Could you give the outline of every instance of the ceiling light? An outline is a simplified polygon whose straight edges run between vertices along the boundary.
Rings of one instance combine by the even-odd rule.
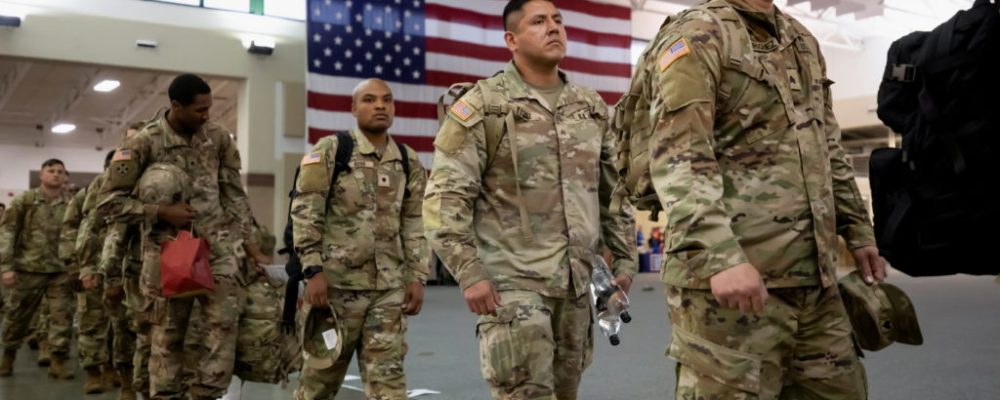
[[[114,90],[120,86],[120,82],[116,80],[104,80],[99,83],[93,87],[94,90],[100,92],[110,92]]]
[[[72,132],[77,128],[74,124],[66,123],[61,123],[52,127],[51,132],[58,134],[66,134]]]

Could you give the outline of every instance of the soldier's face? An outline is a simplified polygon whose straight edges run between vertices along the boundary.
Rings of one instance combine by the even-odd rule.
[[[566,53],[567,35],[561,14],[550,1],[532,1],[525,4],[520,12],[523,14],[516,24],[516,29],[505,33],[505,40],[509,49],[514,53],[532,62],[547,64],[556,64],[564,58]]]
[[[357,120],[358,126],[363,132],[378,134],[385,133],[391,127],[394,117],[394,102],[391,90],[385,82],[373,80],[359,88],[352,103],[352,112]]]
[[[180,127],[189,133],[198,131],[209,119],[210,115],[209,111],[212,105],[212,99],[211,94],[200,94],[195,96],[194,101],[188,105],[182,105],[176,101],[171,101],[171,108],[170,112],[174,115],[174,119],[182,126]]]
[[[63,187],[68,180],[68,176],[63,165],[59,164],[56,164],[44,167],[39,173],[42,185],[50,189],[58,189]]]

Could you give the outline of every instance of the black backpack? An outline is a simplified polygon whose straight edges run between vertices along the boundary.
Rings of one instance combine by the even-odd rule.
[[[998,170],[995,158],[1000,129],[1000,6],[987,0],[977,0],[971,9],[962,11],[930,32],[914,32],[899,39],[890,46],[885,73],[878,94],[878,116],[890,129],[903,135],[902,149],[884,148],[875,150],[869,159],[875,230],[880,253],[897,269],[912,276],[946,275],[960,273],[997,275],[1000,271],[1000,263],[988,262],[986,252],[999,242],[1000,211],[993,196]]]
[[[294,332],[296,307],[298,298],[299,284],[303,279],[301,262],[294,248],[293,224],[291,216],[292,202],[297,195],[296,185],[300,171],[300,167],[296,167],[295,173],[289,194],[289,205],[283,237],[284,247],[277,253],[289,255],[285,268],[288,277],[283,308],[282,325],[285,332],[290,334]],[[355,144],[350,132],[344,131],[336,131],[337,145],[334,168],[331,177],[330,189],[328,193],[328,201],[339,176],[343,173],[351,173],[350,161]],[[404,174],[408,180],[410,174],[409,156],[405,145],[397,141],[396,144],[401,156]],[[404,193],[404,198],[411,196],[408,187]]]

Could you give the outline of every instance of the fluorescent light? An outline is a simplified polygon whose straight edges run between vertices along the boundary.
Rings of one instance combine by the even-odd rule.
[[[120,86],[120,82],[116,80],[104,80],[99,83],[93,87],[94,90],[100,92],[110,92],[114,90]]]
[[[52,127],[51,132],[58,134],[66,134],[75,130],[76,128],[75,124],[65,123],[61,123]]]

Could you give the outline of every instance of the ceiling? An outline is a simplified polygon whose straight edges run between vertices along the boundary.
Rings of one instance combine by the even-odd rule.
[[[0,145],[44,146],[79,148],[111,148],[117,145],[130,123],[150,118],[161,108],[169,106],[166,90],[174,75],[156,71],[143,70],[104,66],[0,57]],[[237,100],[243,82],[237,80],[205,77],[213,90],[212,120],[236,132]],[[106,79],[120,80],[121,86],[108,93],[96,92],[92,86]],[[76,125],[76,131],[62,135],[50,131],[55,124],[66,122]]]

